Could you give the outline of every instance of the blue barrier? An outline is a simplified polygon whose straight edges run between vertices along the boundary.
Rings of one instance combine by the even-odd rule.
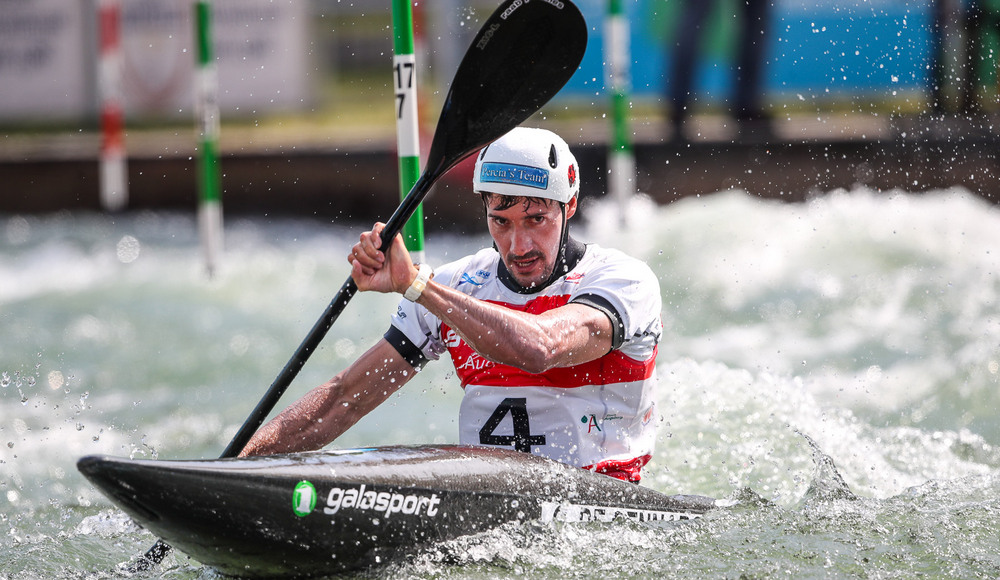
[[[926,90],[931,52],[932,5],[930,0],[814,0],[776,1],[770,16],[770,35],[762,89],[771,101],[864,95],[892,97],[893,91],[913,93]],[[626,3],[631,25],[633,94],[640,97],[660,97],[669,87],[669,59],[673,57],[673,47],[680,0],[638,0]],[[732,88],[733,39],[737,24],[731,0],[717,2],[704,34],[705,43],[695,77],[694,90],[703,100],[716,101],[728,97]],[[590,43],[580,71],[565,89],[577,96],[602,94],[605,84],[601,48],[603,43],[601,22],[604,2],[600,0],[579,0],[578,4],[592,25]]]

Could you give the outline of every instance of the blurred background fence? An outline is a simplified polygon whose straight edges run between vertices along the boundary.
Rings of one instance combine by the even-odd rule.
[[[858,160],[842,170],[850,179],[878,187],[926,188],[945,178],[934,164],[912,168],[929,179],[879,181],[881,159],[891,162],[908,143],[928,143],[938,148],[958,143],[981,157],[971,172],[957,172],[953,181],[992,197],[992,186],[974,174],[992,169],[993,119],[997,114],[1000,0],[776,0],[766,3],[764,34],[760,34],[760,103],[773,128],[745,144],[727,118],[735,89],[740,27],[746,22],[739,7],[756,0],[721,0],[711,3],[696,45],[701,52],[691,72],[689,114],[700,119],[690,131],[692,142],[678,143],[667,119],[678,112],[667,96],[678,80],[673,73],[685,0],[635,0],[624,2],[630,25],[632,130],[636,139],[640,188],[663,198],[741,186],[760,194],[801,198],[810,190],[842,186],[842,180],[822,179],[829,170],[779,165],[780,178],[754,182],[745,167],[761,164],[761,143],[790,147],[784,160],[799,155],[816,165],[847,140]],[[213,0],[226,190],[252,210],[271,205],[276,194],[286,206],[315,205],[314,195],[338,182],[361,214],[382,187],[365,182],[393,149],[392,32],[390,0]],[[90,160],[96,159],[99,112],[97,0],[0,0],[0,188],[4,188],[0,212],[92,207],[97,198]],[[194,189],[189,163],[196,142],[185,126],[193,121],[195,62],[191,3],[178,0],[123,0],[121,22],[121,90],[128,132],[129,178],[133,185],[132,205],[186,204]],[[608,103],[602,49],[605,0],[577,0],[591,25],[591,40],[581,69],[538,121],[562,131],[595,168],[592,183],[601,186]],[[480,22],[497,4],[492,0],[433,0],[414,3],[423,120],[431,128],[451,75]],[[734,168],[729,176],[690,170],[709,157]],[[328,202],[320,214],[352,211],[348,205]],[[820,179],[783,181],[791,171]],[[48,175],[58,161],[61,179]],[[968,150],[952,152],[966,162]]]
[[[999,0],[773,0],[768,18],[762,90],[771,109],[887,108],[904,112],[923,112],[931,109],[937,84],[953,99],[966,82],[971,83],[978,101],[988,109],[996,109]],[[331,0],[215,0],[216,44],[224,113],[246,117],[287,110],[309,111],[325,105],[324,84],[366,79],[376,88],[386,76],[392,48],[390,2]],[[0,122],[7,126],[64,120],[80,121],[97,118],[97,51],[96,0],[0,0]],[[190,3],[174,0],[124,0],[122,18],[123,84],[127,113],[134,119],[187,119],[192,99],[194,25]],[[625,3],[631,33],[633,97],[639,102],[659,102],[670,85],[669,60],[674,56],[678,22],[684,0],[636,0]],[[416,11],[427,75],[435,91],[443,90],[478,23],[496,3],[491,0],[439,0],[416,3]],[[736,0],[720,0],[711,4],[702,37],[702,57],[696,68],[694,89],[707,110],[732,94],[733,76],[730,72],[741,22]],[[578,0],[592,27],[591,44],[581,69],[563,93],[563,99],[599,99],[605,86],[601,50],[603,0]],[[936,76],[934,65],[939,59],[943,66]]]

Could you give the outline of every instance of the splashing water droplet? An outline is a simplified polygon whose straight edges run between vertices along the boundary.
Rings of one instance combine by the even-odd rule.
[[[117,245],[117,255],[119,260],[123,263],[131,263],[137,259],[141,250],[141,244],[136,238],[130,235],[126,235],[121,238]]]

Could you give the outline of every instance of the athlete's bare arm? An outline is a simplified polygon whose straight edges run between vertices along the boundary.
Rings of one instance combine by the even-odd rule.
[[[312,390],[258,430],[239,456],[265,455],[318,449],[331,442],[389,397],[414,375],[414,370],[384,338],[377,343],[350,366],[328,382]]]
[[[590,361],[609,353],[612,343],[612,322],[606,314],[587,305],[569,304],[537,315],[516,311],[475,299],[432,280],[417,301],[456,331],[478,353],[492,361],[517,367],[533,373],[539,373],[551,368],[569,366]],[[417,270],[412,263],[401,238],[397,236],[386,256],[378,251],[383,224],[377,224],[372,232],[364,233],[349,258],[353,268],[352,275],[361,290],[403,293],[416,277]]]
[[[532,373],[540,373],[552,368],[571,366],[593,360],[609,353],[612,343],[612,323],[606,314],[592,307],[580,304],[570,304],[536,315],[513,310],[472,298],[459,291],[432,281],[417,301],[453,329],[479,354],[493,361],[517,367]]]

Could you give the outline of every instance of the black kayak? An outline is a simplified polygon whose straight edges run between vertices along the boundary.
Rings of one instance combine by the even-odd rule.
[[[525,453],[497,448],[465,446],[393,446],[233,459],[166,461],[90,456],[79,459],[78,469],[98,488],[142,526],[195,559],[226,574],[248,577],[281,577],[328,575],[368,568],[405,558],[428,545],[487,530],[510,521],[571,522],[628,520],[646,522],[696,519],[716,506],[716,500],[704,496],[670,495]]]

